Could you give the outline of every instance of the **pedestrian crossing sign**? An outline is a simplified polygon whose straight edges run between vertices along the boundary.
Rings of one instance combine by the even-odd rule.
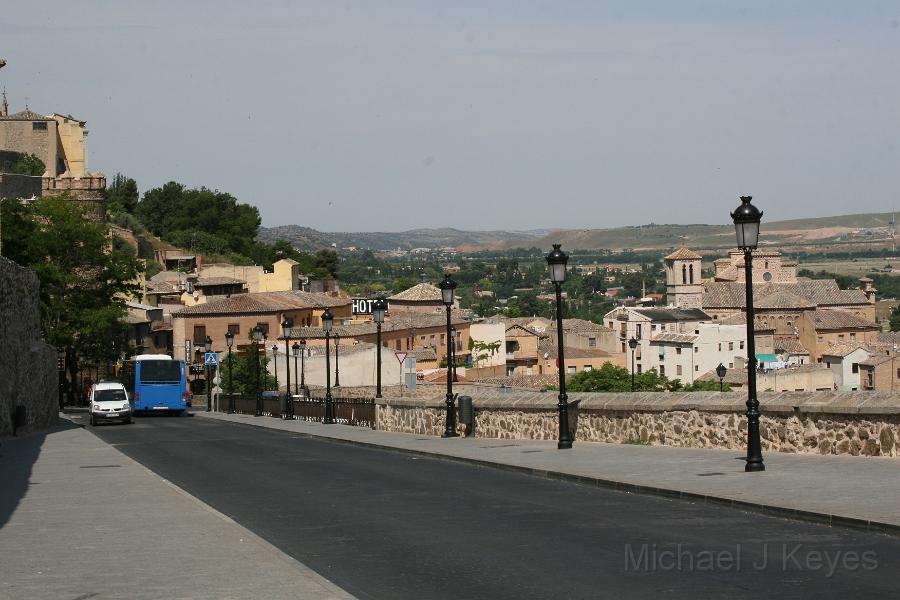
[[[204,354],[204,364],[207,366],[218,366],[219,363],[218,358],[218,354],[214,352],[209,352]]]

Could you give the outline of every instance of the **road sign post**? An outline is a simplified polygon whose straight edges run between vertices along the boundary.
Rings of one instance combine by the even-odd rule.
[[[403,385],[404,387],[403,378],[403,364],[408,354],[407,352],[395,352],[395,356],[396,356],[400,365],[400,397],[403,398]]]

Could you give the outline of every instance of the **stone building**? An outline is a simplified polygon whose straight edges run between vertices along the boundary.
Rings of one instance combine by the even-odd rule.
[[[702,262],[702,256],[686,248],[682,247],[663,258],[666,281],[668,303],[683,308],[702,308],[702,278],[701,274]]]
[[[392,311],[399,312],[408,311],[429,312],[433,312],[437,309],[444,308],[441,290],[433,284],[423,282],[387,298]],[[454,307],[458,307],[458,301],[454,301]]]

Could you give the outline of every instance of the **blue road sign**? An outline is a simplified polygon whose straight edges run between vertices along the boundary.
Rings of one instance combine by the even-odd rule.
[[[218,366],[219,362],[218,358],[218,354],[213,352],[209,352],[204,354],[204,364],[207,366]]]

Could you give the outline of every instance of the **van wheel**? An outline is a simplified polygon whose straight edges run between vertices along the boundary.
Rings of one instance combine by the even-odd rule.
[[[133,423],[133,419],[130,415],[125,422],[125,424],[131,424]]]

